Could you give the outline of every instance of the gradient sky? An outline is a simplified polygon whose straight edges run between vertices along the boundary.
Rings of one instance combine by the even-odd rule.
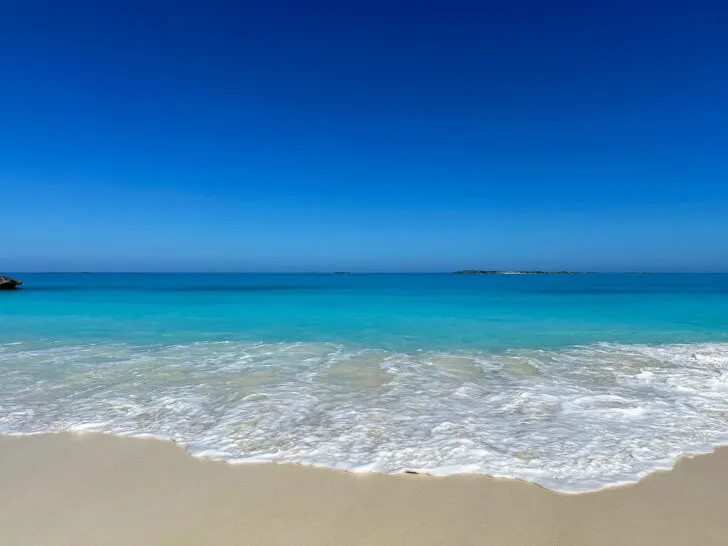
[[[0,249],[0,270],[184,271],[446,271],[462,268],[516,268],[596,270],[727,271],[728,263],[728,6],[725,2],[621,1],[597,2],[310,1],[208,2],[137,0],[0,0],[0,215],[3,237]]]

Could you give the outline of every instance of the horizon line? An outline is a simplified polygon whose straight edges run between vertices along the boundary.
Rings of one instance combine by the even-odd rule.
[[[71,271],[17,271],[10,273],[15,275],[34,274],[58,274],[85,274],[89,275],[122,274],[140,275],[145,274],[155,275],[170,274],[180,274],[253,275],[261,275],[265,274],[274,275],[454,275],[461,271],[492,271],[496,274],[506,272],[514,272],[555,274],[564,271],[568,274],[694,274],[728,274],[728,271],[596,271],[581,271],[522,269],[504,269],[502,270],[469,270],[447,271],[411,271],[407,272],[387,271],[288,271],[197,271]],[[487,276],[487,274],[472,274],[471,276]]]

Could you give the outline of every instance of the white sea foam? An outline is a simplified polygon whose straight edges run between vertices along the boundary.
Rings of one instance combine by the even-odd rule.
[[[715,444],[728,443],[728,344],[696,344],[652,346],[602,344],[558,350],[515,350],[498,353],[420,351],[409,353],[349,349],[336,345],[307,343],[285,344],[223,342],[149,347],[115,344],[94,344],[73,346],[17,344],[0,345],[0,432],[11,433],[76,430],[95,430],[119,434],[163,436],[185,445],[192,454],[237,462],[260,461],[290,461],[362,472],[422,472],[439,475],[467,472],[529,480],[558,491],[579,492],[637,480],[654,469],[669,468],[678,455],[709,451]]]

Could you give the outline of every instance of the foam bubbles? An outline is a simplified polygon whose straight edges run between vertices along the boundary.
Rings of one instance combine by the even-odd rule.
[[[653,346],[602,344],[556,350],[511,350],[500,353],[415,351],[407,353],[355,349],[323,343],[277,343],[203,342],[180,345],[138,346],[125,344],[45,345],[22,343],[0,345],[0,432],[11,433],[78,430],[167,437],[186,446],[192,454],[231,461],[290,461],[362,472],[422,472],[439,475],[467,472],[525,479],[558,491],[579,492],[637,480],[654,469],[670,467],[678,454],[703,452],[728,441],[728,344],[696,344]]]

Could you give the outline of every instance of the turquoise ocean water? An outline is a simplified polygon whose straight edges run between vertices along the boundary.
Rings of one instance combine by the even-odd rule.
[[[679,454],[701,452],[728,441],[728,275],[597,274],[552,276],[166,274],[22,274],[24,289],[0,294],[0,432],[15,433],[90,429],[129,435],[152,435],[175,439],[193,454],[234,461],[292,461],[357,471],[453,473],[472,472],[526,479],[560,491],[583,491],[635,480],[654,469],[669,467]]]

